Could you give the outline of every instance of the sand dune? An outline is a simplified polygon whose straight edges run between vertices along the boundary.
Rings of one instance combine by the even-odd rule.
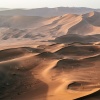
[[[62,7],[50,8],[44,7],[46,8],[42,8],[28,9],[13,9],[1,8],[0,11],[0,15],[9,16],[19,15],[24,16],[38,16],[47,17],[56,16],[60,16],[67,13],[76,14],[80,14],[87,13],[93,11],[100,11],[100,9],[87,8],[83,7]]]
[[[35,41],[44,41],[53,40],[59,37],[65,36],[64,37],[68,34],[68,35],[75,34],[84,36],[91,35],[100,34],[100,29],[99,22],[100,24],[99,20],[98,22],[100,14],[99,12],[91,12],[86,14],[81,15],[71,14],[65,14],[61,16],[52,17],[48,18],[46,18],[35,16],[0,16],[0,22],[1,20],[0,26],[0,30],[1,34],[0,35],[0,39],[4,40],[13,39],[17,40],[20,39],[31,39]],[[78,40],[76,42],[78,42],[80,37],[81,36],[76,36],[78,37],[74,39]],[[88,41],[92,41],[88,38]],[[95,40],[97,39],[93,39]],[[76,41],[72,41],[74,42]],[[93,41],[95,42],[97,41]]]
[[[69,29],[67,33],[70,34],[80,34],[84,35],[85,33],[86,35],[90,34],[88,35],[93,34],[91,35],[96,34],[98,34],[100,30],[99,23],[100,23],[99,20],[100,13],[98,12],[91,12],[87,14],[85,14],[80,16],[81,19],[79,23],[75,23],[77,24],[70,28]]]
[[[91,13],[84,14],[83,17],[85,17],[88,22],[95,26],[100,26],[100,21],[99,23],[100,18],[97,16],[100,16],[100,13],[96,12],[89,12]]]
[[[15,15],[17,16],[0,16],[0,22],[1,20],[0,27],[11,27],[17,29],[15,28],[21,29],[30,27],[34,27],[37,25],[35,24],[39,22],[44,19],[42,17],[34,16],[19,16]]]
[[[42,49],[37,49],[26,47],[24,48],[23,46],[22,48],[18,48],[8,49],[0,51],[0,58],[1,56],[0,61],[12,59],[26,55],[28,55],[32,53],[39,53],[43,51]],[[13,54],[13,55],[12,56],[12,54]]]
[[[100,88],[100,83],[99,85],[100,80],[99,75],[99,69],[100,61],[99,63],[100,57],[100,47],[99,45],[95,45],[95,46],[91,44],[86,45],[79,43],[80,44],[76,44],[72,43],[74,44],[55,44],[49,45],[39,46],[36,48],[28,47],[24,47],[5,49],[0,51],[0,55],[2,56],[0,59],[0,87],[2,91],[0,91],[0,99],[3,100],[11,100],[9,99],[18,100],[34,100],[32,99],[39,100],[65,100],[65,99],[69,100],[73,100],[82,97],[84,97],[80,100],[84,100],[86,95],[86,99],[87,100],[93,100],[91,99],[87,99],[88,98],[93,98],[92,97],[92,95],[94,99],[99,98],[98,95],[94,95],[96,91]],[[83,53],[79,53],[80,50]],[[81,54],[85,53],[85,58],[84,55]],[[88,94],[90,96],[88,97],[87,96]],[[66,56],[66,58],[63,57]]]
[[[87,35],[98,34],[100,30],[100,27],[94,26],[85,19],[82,19],[79,23],[72,27],[68,30],[68,34],[80,34],[85,35],[86,34]],[[92,21],[93,21],[93,20],[92,19]],[[84,31],[84,29],[85,29],[85,30]]]
[[[84,44],[85,42],[85,44],[88,43],[86,44],[90,43],[94,43],[100,41],[100,34],[92,35],[84,35],[86,36],[75,34],[67,34],[69,35],[64,35],[60,37],[58,37],[54,40],[52,40],[58,43],[67,43],[80,42]]]
[[[0,100],[76,100],[98,100],[100,99],[99,95],[100,85],[100,42],[100,12],[90,12],[90,13],[78,15],[76,14],[67,14],[46,18],[35,16],[21,16],[17,15],[11,16],[0,16],[0,73]],[[59,11],[59,8],[55,9]]]
[[[100,48],[97,46],[87,46],[89,45],[85,46],[81,45],[83,46],[79,45],[77,46],[73,45],[70,45],[72,46],[69,46],[62,48],[56,52],[54,52],[60,55],[67,56],[69,55],[70,57],[71,55],[74,56],[85,56],[94,55],[98,53],[100,53]]]

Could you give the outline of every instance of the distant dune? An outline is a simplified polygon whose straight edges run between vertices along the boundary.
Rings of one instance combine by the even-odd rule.
[[[100,9],[96,9],[81,7],[62,7],[50,8],[44,7],[46,8],[42,8],[30,9],[5,9],[5,11],[0,11],[0,15],[7,16],[14,16],[18,15],[23,16],[36,16],[49,17],[56,16],[60,16],[67,13],[74,14],[82,14],[94,11],[99,11],[100,13]]]
[[[95,26],[100,26],[100,20],[99,22],[100,18],[100,17],[97,16],[100,16],[100,13],[98,12],[89,12],[91,13],[84,14],[83,17],[86,18],[89,23],[94,25]]]
[[[1,20],[0,27],[0,33],[1,31],[0,38],[2,40],[13,39],[17,40],[18,39],[31,39],[35,41],[41,41],[56,40],[56,42],[59,42],[61,40],[63,42],[78,42],[82,41],[87,42],[96,42],[100,39],[99,36],[100,32],[99,19],[100,13],[98,12],[92,12],[85,14],[81,15],[73,14],[67,14],[60,16],[53,17],[47,18],[40,17],[36,16],[0,16],[0,22]],[[69,41],[67,38],[67,37],[69,38],[70,37]],[[69,35],[66,35],[67,34]],[[96,35],[97,34],[99,35]]]
[[[0,22],[1,20],[0,27],[9,27],[21,29],[30,27],[28,28],[33,27],[34,27],[38,24],[36,23],[42,22],[40,21],[44,19],[42,17],[34,16],[0,16]],[[35,25],[34,26],[34,24],[35,24]]]
[[[0,11],[11,10],[8,8],[0,8]]]

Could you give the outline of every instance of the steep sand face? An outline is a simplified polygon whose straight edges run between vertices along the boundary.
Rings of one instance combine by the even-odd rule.
[[[99,12],[91,12],[86,14],[85,14],[81,16],[81,21],[77,24],[70,28],[68,32],[70,35],[70,33],[73,34],[83,34],[81,35],[87,34],[85,35],[91,34],[89,35],[93,34],[91,35],[96,34],[98,34],[100,31],[100,25],[98,24],[100,24],[99,20],[100,16],[99,18],[100,14]]]
[[[100,27],[98,27],[94,26],[87,21],[88,20],[82,19],[79,23],[72,27],[68,30],[68,34],[76,34],[89,35],[98,34],[100,31]],[[85,29],[85,30],[84,31],[84,29]]]
[[[56,44],[40,46],[37,46],[37,48],[27,47],[13,48],[7,49],[0,51],[0,55],[3,57],[0,60],[0,89],[3,91],[0,91],[0,99],[3,100],[34,100],[66,100],[64,99],[71,100],[75,100],[73,99],[80,100],[92,100],[92,98],[94,98],[93,100],[99,100],[99,94],[100,84],[100,79],[99,77],[100,73],[99,69],[100,64],[99,59],[100,61],[100,46],[98,45],[87,45],[79,43],[78,44],[74,43],[72,44],[61,44]],[[81,51],[83,53],[78,53]],[[83,54],[84,52],[85,56],[81,54]]]

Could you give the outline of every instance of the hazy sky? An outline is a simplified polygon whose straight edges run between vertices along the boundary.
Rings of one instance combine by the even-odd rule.
[[[0,0],[0,7],[11,8],[34,8],[49,7],[58,7],[62,6],[67,7],[67,6],[72,7],[85,7],[96,8],[100,8],[100,0]]]

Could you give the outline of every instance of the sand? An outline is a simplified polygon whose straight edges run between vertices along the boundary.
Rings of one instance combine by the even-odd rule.
[[[2,56],[0,59],[0,87],[2,91],[0,92],[0,96],[1,100],[34,100],[32,99],[39,100],[67,100],[92,100],[92,99],[89,98],[94,98],[93,100],[100,100],[96,98],[99,98],[99,93],[95,91],[98,91],[100,87],[99,81],[100,83],[100,78],[98,77],[100,73],[99,71],[100,61],[99,63],[100,57],[100,46],[98,45],[74,45],[72,44],[71,46],[63,44],[54,44],[50,45],[45,45],[44,49],[39,47],[39,46],[35,48],[31,47],[22,47],[6,49],[0,51],[0,55]],[[81,98],[79,97],[87,98],[85,99],[78,99],[76,98]],[[82,52],[81,54],[78,54],[79,50]],[[82,56],[82,53],[86,54]],[[78,48],[74,50],[73,48]],[[95,97],[94,93],[96,93]],[[70,54],[71,51],[71,56]]]
[[[91,12],[86,14],[81,15],[71,14],[66,14],[61,16],[57,16],[49,18],[38,17],[32,16],[12,16],[0,17],[1,22],[0,25],[0,81],[0,100],[100,100],[100,62],[100,23],[99,19],[100,13],[96,12]]]

